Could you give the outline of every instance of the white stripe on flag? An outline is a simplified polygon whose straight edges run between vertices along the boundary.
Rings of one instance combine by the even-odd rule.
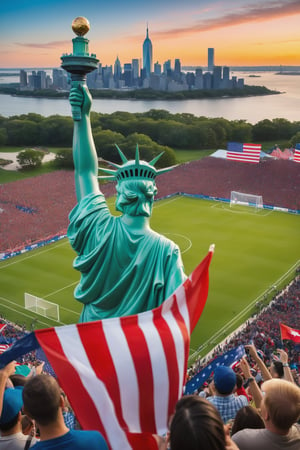
[[[189,334],[189,336],[191,332],[190,327],[190,317],[188,307],[187,305],[186,292],[184,287],[182,283],[177,289],[176,292],[176,302],[177,300],[178,307],[183,318]],[[192,280],[191,275],[189,278],[192,284]],[[164,313],[164,309],[163,307],[163,311]]]
[[[117,376],[120,393],[122,413],[123,417],[131,432],[141,433],[139,410],[139,387],[133,359],[119,319],[115,318],[114,328],[112,333],[111,321],[107,320],[102,320],[103,329],[111,357],[113,361]],[[126,365],[124,367],[124,361],[126,361]],[[127,389],[129,385],[131,389]]]
[[[77,327],[73,326],[56,327],[55,330],[62,346],[64,352],[70,363],[78,374],[86,391],[95,405],[96,410],[97,410],[107,434],[109,442],[114,444],[114,448],[121,448],[125,450],[132,449],[128,442],[126,435],[117,420],[114,406],[103,382],[96,377],[88,359],[82,342],[79,335]]]
[[[167,418],[168,414],[169,392],[169,381],[166,357],[159,333],[152,321],[150,323],[150,316],[141,314],[138,317],[138,323],[144,335],[148,347],[151,363],[154,384],[153,388],[154,402],[154,409],[156,429],[158,434],[162,434],[166,432]]]
[[[185,354],[184,341],[181,330],[176,319],[170,310],[166,311],[163,311],[163,316],[167,323],[173,336],[176,351],[176,355],[179,372],[178,397],[179,399],[182,395],[182,389],[185,375],[184,371],[185,365]],[[176,295],[177,303],[181,303],[179,309],[185,321],[186,326],[189,333],[189,314],[187,308],[183,308],[186,307],[186,302],[184,302],[185,296],[185,291],[183,288],[181,292]],[[179,301],[179,295],[181,298]]]

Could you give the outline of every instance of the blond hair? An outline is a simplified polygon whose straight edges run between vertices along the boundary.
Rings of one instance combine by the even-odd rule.
[[[300,416],[300,388],[295,384],[286,380],[274,378],[263,383],[262,388],[265,394],[264,399],[264,404],[270,420],[275,427],[283,431],[288,431],[293,424],[297,422]]]

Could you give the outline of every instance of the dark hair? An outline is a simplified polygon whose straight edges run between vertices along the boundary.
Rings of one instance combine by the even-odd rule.
[[[212,403],[196,395],[183,396],[178,402],[176,406],[176,410],[170,426],[170,442],[172,450],[225,450],[226,445],[225,434],[222,420],[218,411]]]
[[[250,404],[239,409],[235,417],[232,427],[231,431],[231,435],[232,435],[241,430],[246,428],[257,429],[265,428],[264,422],[258,411],[253,407]]]
[[[283,378],[284,374],[284,372],[283,365],[281,361],[273,360],[272,364],[273,364],[274,369],[277,374],[279,378]]]
[[[24,409],[27,415],[34,419],[39,425],[48,425],[54,422],[57,417],[60,405],[61,397],[60,388],[56,380],[51,375],[41,374],[33,377],[24,385],[23,393]]]
[[[24,386],[25,384],[28,380],[28,378],[23,375],[19,374],[14,374],[10,376],[10,380],[11,380],[14,386],[14,387],[19,386]]]
[[[236,374],[236,386],[238,389],[242,387],[244,382],[244,380],[241,374],[237,373]]]
[[[16,416],[8,422],[0,425],[0,431],[4,432],[8,431],[12,428],[18,423],[19,417],[19,411]]]

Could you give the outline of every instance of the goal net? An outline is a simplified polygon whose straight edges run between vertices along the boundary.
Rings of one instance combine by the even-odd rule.
[[[25,309],[53,320],[58,321],[59,321],[59,305],[57,304],[43,299],[28,293],[24,293],[25,301]]]
[[[236,191],[231,191],[230,202],[230,206],[236,205],[240,205],[251,206],[257,208],[263,208],[263,199],[261,195],[258,195],[243,193]]]

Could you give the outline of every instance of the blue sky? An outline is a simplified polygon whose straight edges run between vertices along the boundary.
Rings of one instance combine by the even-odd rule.
[[[102,64],[113,64],[118,55],[122,64],[130,62],[132,58],[141,58],[147,23],[149,27],[149,33],[153,46],[153,60],[162,63],[166,60],[179,58],[183,65],[205,65],[207,61],[207,47],[215,47],[215,63],[221,65],[246,65],[281,64],[300,65],[300,0],[184,0],[150,0],[145,2],[130,0],[125,1],[115,0],[103,2],[92,0],[82,1],[72,0],[16,0],[10,1],[2,0],[0,7],[1,22],[0,41],[0,67],[56,67],[60,65],[60,54],[71,51],[73,34],[71,27],[72,20],[78,16],[84,16],[88,18],[91,28],[87,36],[90,41],[90,51],[96,53]]]

